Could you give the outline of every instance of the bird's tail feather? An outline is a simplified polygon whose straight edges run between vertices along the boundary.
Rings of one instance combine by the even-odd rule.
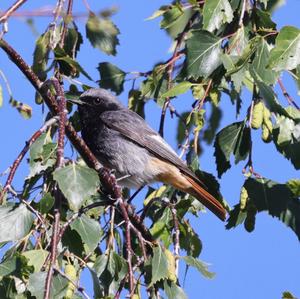
[[[195,180],[188,176],[183,174],[183,175],[188,181],[192,186],[190,189],[185,191],[189,193],[199,200],[199,201],[223,221],[226,219],[226,211],[225,209],[218,200],[207,191],[198,184]]]

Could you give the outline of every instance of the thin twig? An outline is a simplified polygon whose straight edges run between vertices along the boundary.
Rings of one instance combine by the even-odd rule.
[[[72,14],[73,0],[69,0],[68,3],[66,15],[64,18],[64,21],[63,28],[60,40],[60,48],[64,48],[64,42],[67,31],[67,26],[69,22],[70,22],[72,18]]]
[[[12,91],[10,87],[9,83],[5,75],[1,69],[0,70],[0,75],[2,78],[6,86],[8,93],[10,97],[11,99],[12,97]]]
[[[27,140],[24,147],[10,168],[10,171],[6,182],[1,192],[0,197],[0,203],[2,203],[2,200],[5,193],[10,187],[14,178],[16,171],[18,168],[21,162],[33,143],[51,126],[57,122],[58,118],[59,117],[54,117],[49,120],[37,131],[32,135],[28,141]]]
[[[198,15],[198,12],[195,12],[191,17],[189,21],[183,30],[179,35],[176,40],[176,45],[172,56],[170,60],[167,65],[168,65],[167,70],[167,90],[171,89],[172,85],[173,74],[175,63],[180,55],[179,51],[181,46],[188,31],[189,31],[195,20]],[[170,97],[166,97],[162,110],[161,115],[159,127],[159,133],[163,138],[164,132],[164,125],[165,121],[166,111],[168,108],[170,101]]]
[[[51,112],[54,115],[58,114],[58,107],[54,97],[49,90],[49,85],[47,81],[43,84],[28,65],[18,53],[5,41],[2,38],[0,41],[0,47],[6,52],[9,57],[13,62],[21,71],[27,78],[36,90],[36,91],[40,93]],[[86,144],[78,135],[76,131],[72,125],[68,121],[66,124],[66,134],[76,149],[83,158],[88,165],[98,171],[102,167],[98,161]]]
[[[201,110],[207,97],[208,97],[208,95],[212,86],[212,81],[214,80],[210,79],[208,82],[208,84],[205,90],[205,92],[203,96],[199,102],[198,101],[197,110],[199,111]],[[193,112],[194,111],[190,112],[193,113]]]
[[[179,256],[180,242],[179,244],[180,240],[179,238],[180,236],[179,224],[177,216],[177,211],[173,203],[170,208],[173,220],[174,226],[174,254],[176,257]],[[179,268],[179,260],[177,257],[175,260],[175,267],[176,275],[178,278]]]
[[[26,2],[28,0],[19,0],[15,2],[11,7],[6,10],[4,14],[0,17],[0,23],[6,22],[7,20],[13,12],[17,10],[20,6]]]
[[[58,239],[60,231],[60,211],[63,195],[56,184],[55,197],[54,218],[54,222],[52,231],[51,246],[51,257],[50,266],[47,275],[45,287],[45,291],[44,298],[46,299],[50,298],[50,293],[51,285],[53,274],[53,270],[55,266],[57,257],[57,251]],[[65,133],[66,111],[66,102],[63,90],[58,80],[56,79],[51,79],[56,92],[56,98],[58,103],[59,111],[58,115],[59,117],[58,140],[57,159],[56,164],[56,168],[59,169],[63,166],[64,158],[64,143]]]
[[[129,283],[129,291],[131,295],[134,289],[134,275],[132,267],[132,250],[131,243],[130,224],[130,220],[125,206],[122,198],[118,198],[116,202],[119,207],[120,207],[122,214],[123,217],[125,221],[125,242],[126,246],[127,262],[128,267]]]
[[[48,299],[50,298],[51,284],[53,276],[53,270],[55,266],[57,255],[57,248],[58,240],[57,238],[59,234],[59,229],[60,213],[58,208],[57,206],[54,210],[54,220],[52,236],[51,242],[50,263],[46,279],[45,288],[44,299]],[[56,204],[58,207],[60,192],[57,192],[56,199]]]
[[[243,25],[243,21],[246,9],[246,4],[247,0],[243,0],[242,7],[240,15],[239,23],[239,27],[242,27]]]
[[[287,100],[289,104],[294,106],[296,109],[300,110],[300,108],[294,100],[287,91],[284,85],[283,84],[282,80],[279,77],[278,82],[283,94]]]

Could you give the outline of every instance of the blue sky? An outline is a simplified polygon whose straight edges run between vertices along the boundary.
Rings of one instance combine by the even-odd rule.
[[[280,298],[283,291],[288,290],[300,298],[300,259],[299,242],[294,233],[280,222],[264,213],[257,215],[255,233],[248,234],[242,226],[230,231],[225,230],[225,226],[210,213],[205,213],[198,218],[191,220],[203,243],[203,250],[200,258],[213,265],[209,268],[217,274],[213,280],[207,280],[191,268],[184,287],[189,298],[216,299],[251,299]],[[156,0],[122,1],[103,1],[99,5],[97,1],[90,1],[91,8],[96,11],[115,4],[120,9],[113,19],[121,31],[117,57],[108,57],[97,50],[93,49],[87,44],[82,47],[78,59],[95,80],[100,79],[96,67],[99,62],[110,61],[126,71],[149,71],[156,62],[166,60],[171,54],[167,52],[171,44],[166,34],[159,29],[159,20],[145,21],[153,12],[166,2]],[[0,110],[0,123],[1,149],[0,172],[4,171],[14,160],[28,137],[41,126],[44,117],[41,113],[41,107],[34,104],[34,90],[24,77],[0,50],[0,68],[8,78],[15,98],[33,106],[33,117],[29,120],[24,120],[8,103],[8,96],[1,78],[0,82],[4,90],[4,105]],[[254,165],[256,170],[264,176],[279,182],[285,182],[289,179],[299,177],[299,173],[294,170],[291,164],[277,152],[274,145],[261,142],[259,133],[254,132]],[[20,53],[31,64],[35,37],[22,19],[11,19],[9,23],[9,32],[5,37]],[[239,201],[240,188],[244,180],[241,170],[245,163],[240,163],[225,173],[220,181],[223,195],[232,206]],[[275,20],[280,28],[285,25],[300,26],[299,12],[300,8],[300,0],[290,0],[275,13]],[[201,168],[216,175],[215,165],[212,147],[205,147],[205,151],[200,160]],[[152,103],[147,106],[147,121],[157,130],[161,110]],[[221,126],[227,125],[235,121],[234,111],[228,98],[223,98],[222,105],[225,111]],[[177,121],[168,117],[165,138],[176,149],[175,136]],[[173,102],[179,111],[184,111],[194,99],[188,93]],[[28,167],[24,162],[16,175],[16,186],[22,186],[22,178],[28,174]],[[297,98],[294,83],[285,75],[283,79],[290,94]],[[36,19],[36,25],[41,34],[50,20],[49,18]],[[38,6],[38,1],[28,1],[22,9],[30,10]],[[86,10],[81,1],[75,1],[76,12]],[[0,10],[4,10],[13,1],[3,0],[0,5]],[[84,33],[85,18],[78,20],[79,30]],[[124,103],[128,100],[126,91],[119,96]],[[246,92],[243,96],[245,107],[249,105],[248,96]],[[285,99],[278,92],[281,103],[286,104]],[[44,1],[44,3],[54,4],[56,1]],[[127,91],[131,83],[127,83]]]

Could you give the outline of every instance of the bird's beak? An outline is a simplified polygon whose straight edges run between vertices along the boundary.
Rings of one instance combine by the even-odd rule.
[[[78,98],[70,98],[68,99],[67,100],[67,101],[72,103],[73,104],[82,105],[86,104]]]

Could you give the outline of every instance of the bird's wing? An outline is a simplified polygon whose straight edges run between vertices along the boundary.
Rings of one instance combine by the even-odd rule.
[[[175,152],[158,133],[153,130],[141,117],[134,112],[130,110],[125,110],[109,111],[103,112],[100,116],[101,120],[105,125],[114,130],[120,132],[123,136],[127,138],[133,142],[146,149],[154,156],[159,158],[172,164],[179,168],[183,173],[192,178],[206,189],[207,189],[204,183],[199,180],[199,179],[187,166],[178,156]]]

